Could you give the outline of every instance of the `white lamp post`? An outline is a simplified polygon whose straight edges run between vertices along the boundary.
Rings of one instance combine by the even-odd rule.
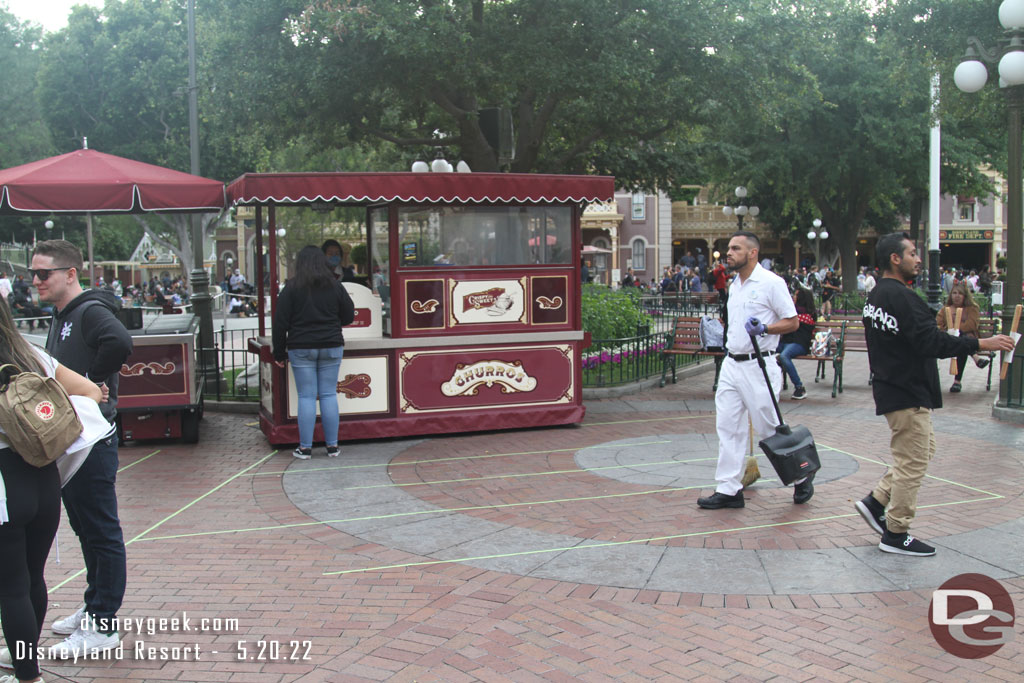
[[[739,203],[734,207],[730,205],[724,205],[722,211],[725,216],[737,216],[737,229],[742,231],[744,219],[747,215],[755,219],[759,214],[759,206],[749,206],[743,202],[747,195],[747,188],[743,186],[739,186],[735,188],[734,193]]]
[[[1015,306],[1021,302],[1022,266],[1024,259],[1024,180],[1022,176],[1022,129],[1024,106],[1024,12],[1024,0],[1004,0],[998,10],[999,20],[1009,37],[1001,39],[1002,44],[990,50],[986,49],[976,37],[970,37],[964,58],[954,72],[954,82],[961,91],[971,93],[979,91],[988,80],[988,72],[984,62],[998,64],[999,84],[1006,96],[1008,149],[1007,180],[1007,227],[1006,280],[1003,292],[1002,327],[1003,332],[1010,332]],[[998,404],[999,408],[1009,408],[1010,394],[1016,393],[1018,404],[1021,400],[1021,358],[1024,348],[1019,344],[1011,359],[1013,364],[1005,380],[1000,381]],[[1016,384],[1016,392],[1011,391],[1010,384]]]
[[[820,241],[824,239],[828,239],[829,235],[827,229],[822,229],[822,221],[816,218],[812,223],[813,227],[807,234],[808,241],[814,241],[815,249],[815,265],[821,268],[820,259]]]

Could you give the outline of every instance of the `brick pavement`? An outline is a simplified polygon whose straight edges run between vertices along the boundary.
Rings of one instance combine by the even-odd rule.
[[[810,426],[828,461],[811,504],[794,508],[789,492],[768,481],[756,485],[744,510],[698,511],[694,499],[712,486],[707,465],[715,446],[709,375],[630,397],[589,402],[584,426],[351,444],[337,460],[296,461],[286,452],[273,454],[250,416],[208,414],[198,447],[153,443],[124,448],[118,486],[129,553],[129,586],[122,618],[188,617],[190,627],[127,636],[124,657],[113,661],[44,664],[47,681],[179,681],[818,680],[1020,680],[1024,657],[1021,635],[994,655],[978,660],[955,659],[933,643],[926,618],[931,589],[968,566],[999,577],[1022,609],[1022,470],[1024,428],[993,422],[981,372],[967,370],[964,394],[948,397],[936,420],[939,450],[922,491],[915,531],[941,548],[934,559],[885,557],[851,506],[880,476],[889,441],[884,419],[873,415],[863,353],[847,362],[846,391],[833,401],[824,385],[811,385],[807,402],[784,401],[789,420]],[[76,539],[64,524],[58,538],[62,563],[49,560],[50,618],[76,608],[84,585]],[[144,649],[199,645],[198,662],[176,657]]]

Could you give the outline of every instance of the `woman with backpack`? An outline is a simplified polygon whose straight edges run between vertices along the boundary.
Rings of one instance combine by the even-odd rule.
[[[779,363],[792,381],[794,386],[794,392],[791,399],[798,400],[806,399],[806,390],[802,382],[793,362],[794,357],[807,354],[811,344],[811,340],[815,327],[816,317],[814,297],[812,291],[797,283],[793,295],[793,299],[798,314],[799,326],[797,330],[783,335],[780,341],[780,349],[778,359]]]
[[[44,566],[59,524],[61,479],[55,461],[41,468],[30,465],[8,446],[4,433],[0,430],[0,559],[0,619],[7,648],[0,649],[0,670],[13,670],[13,675],[0,675],[0,683],[41,682],[37,650],[47,606],[47,590],[44,578]],[[22,370],[56,378],[69,394],[89,397],[99,403],[102,398],[101,390],[96,384],[60,364],[43,350],[28,343],[19,333],[7,307],[0,305],[0,365],[11,364]]]

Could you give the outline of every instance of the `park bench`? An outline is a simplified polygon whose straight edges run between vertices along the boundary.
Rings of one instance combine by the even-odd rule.
[[[843,321],[847,325],[845,335],[843,350],[855,352],[867,352],[867,346],[862,317],[858,316],[832,316],[832,322]],[[999,318],[984,316],[979,320],[979,333],[981,338],[992,336],[999,327]],[[979,355],[988,357],[990,361],[988,368],[986,391],[991,390],[992,369],[995,364],[995,354],[991,352],[979,351]],[[840,368],[839,392],[842,393],[842,373]],[[870,374],[868,385],[872,384],[873,374]]]
[[[794,357],[793,360],[809,360],[816,361],[815,383],[826,379],[826,363],[832,362],[833,376],[832,398],[836,398],[838,392],[842,392],[842,371],[844,340],[847,325],[846,321],[818,321],[815,325],[814,333],[831,330],[836,343],[827,355],[817,356],[810,353]],[[788,376],[783,371],[783,390],[788,390]]]
[[[663,371],[659,387],[664,387],[666,383],[667,373],[670,367],[672,372],[672,383],[676,383],[676,357],[681,356],[688,356],[692,358],[709,357],[713,358],[715,363],[715,375],[713,387],[713,391],[717,390],[717,386],[722,362],[725,355],[725,351],[708,351],[703,348],[699,333],[701,318],[696,316],[681,316],[676,318],[671,342],[663,351]]]

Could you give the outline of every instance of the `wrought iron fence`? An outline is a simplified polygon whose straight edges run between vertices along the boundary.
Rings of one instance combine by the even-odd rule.
[[[663,351],[672,341],[672,332],[642,330],[638,336],[618,339],[594,339],[590,348],[584,350],[581,357],[582,371],[582,386],[586,388],[609,387],[622,385],[661,375],[664,361]],[[682,365],[690,364],[691,359],[680,360]]]
[[[258,335],[258,327],[240,329],[221,329],[215,333],[214,347],[202,349],[212,353],[216,360],[217,375],[224,380],[206,388],[207,396],[210,400],[251,402],[259,401],[259,364],[256,356],[248,351],[248,340]]]
[[[721,309],[716,296],[709,297],[706,293],[699,295],[684,292],[654,296],[642,296],[637,299],[637,304],[639,308],[650,316],[653,329],[657,332],[673,332],[675,319],[681,316],[701,316],[708,315],[717,316]]]

